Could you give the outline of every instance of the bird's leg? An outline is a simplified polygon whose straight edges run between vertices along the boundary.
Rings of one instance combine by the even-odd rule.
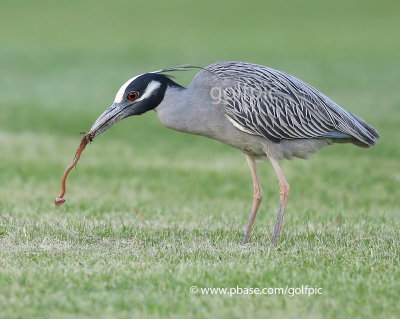
[[[242,244],[246,244],[248,242],[249,238],[256,215],[262,199],[262,190],[259,179],[256,166],[255,158],[252,156],[246,154],[246,159],[251,171],[252,178],[254,190],[253,197],[253,204],[248,223],[242,243]]]
[[[270,159],[271,163],[274,169],[279,181],[280,187],[280,203],[273,235],[272,240],[271,239],[272,244],[276,244],[279,238],[280,233],[285,209],[289,194],[290,188],[288,183],[277,161],[271,158]]]

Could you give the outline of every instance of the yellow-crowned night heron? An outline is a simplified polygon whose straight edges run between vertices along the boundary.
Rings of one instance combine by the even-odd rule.
[[[154,109],[160,120],[166,127],[180,131],[204,136],[215,139],[241,150],[245,155],[251,172],[254,188],[254,198],[249,220],[242,243],[247,243],[262,197],[262,190],[256,168],[256,159],[269,159],[279,180],[280,188],[280,204],[272,240],[273,244],[278,240],[289,192],[289,185],[278,163],[279,159],[295,157],[303,158],[325,146],[336,142],[345,143],[349,142],[361,147],[367,148],[373,145],[379,136],[375,129],[359,117],[345,110],[313,87],[291,75],[265,66],[238,62],[219,62],[203,68],[186,89],[173,81],[166,73],[171,71],[191,69],[187,66],[166,69],[139,75],[127,81],[119,90],[112,105],[96,120],[90,131],[93,136],[97,136],[120,120],[129,116],[141,114]]]

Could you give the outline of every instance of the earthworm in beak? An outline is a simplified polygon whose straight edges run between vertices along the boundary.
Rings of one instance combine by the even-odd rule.
[[[75,155],[74,159],[66,168],[63,174],[61,181],[61,189],[60,194],[56,197],[55,201],[55,205],[58,206],[62,205],[65,201],[63,197],[66,191],[66,179],[68,175],[71,170],[77,163],[83,150],[84,150],[87,144],[92,141],[94,137],[94,133],[86,133],[83,137],[81,142]]]

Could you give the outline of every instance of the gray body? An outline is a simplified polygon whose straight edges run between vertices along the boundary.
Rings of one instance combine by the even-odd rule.
[[[293,138],[288,139],[282,138],[278,143],[270,141],[265,137],[254,132],[250,133],[240,127],[235,126],[229,118],[229,106],[227,101],[222,98],[220,103],[215,103],[216,99],[211,98],[213,88],[224,90],[231,88],[237,91],[238,83],[238,76],[245,78],[247,74],[243,72],[230,74],[222,78],[213,72],[215,68],[232,65],[232,61],[209,66],[199,72],[187,88],[171,87],[167,89],[163,100],[155,109],[160,120],[166,127],[179,131],[203,136],[218,140],[240,150],[245,153],[260,158],[271,157],[277,159],[297,157],[304,158],[325,146],[337,142],[351,142],[363,147],[370,146],[351,135],[353,128],[344,129],[342,133],[336,129],[327,130],[324,134],[332,133],[332,137],[319,136],[315,137]],[[362,119],[357,119],[350,113],[344,110],[320,93],[323,98],[319,103],[326,100],[325,107],[335,106],[335,111],[340,111],[343,117],[351,119],[348,123],[361,121],[360,126],[367,131],[370,126],[364,128],[365,123]],[[255,67],[270,71],[278,71],[258,65],[239,63],[248,67]],[[241,104],[244,108],[251,109],[251,102],[246,105]],[[330,120],[329,115],[324,115]],[[306,85],[303,81],[299,83]],[[310,89],[309,85],[305,89]]]

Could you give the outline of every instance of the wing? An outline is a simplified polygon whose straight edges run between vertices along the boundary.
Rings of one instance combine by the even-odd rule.
[[[220,62],[204,68],[220,79],[223,84],[220,93],[220,97],[225,107],[225,115],[236,127],[250,134],[262,136],[273,142],[279,142],[283,139],[318,138],[326,137],[337,138],[349,138],[354,137],[368,144],[373,140],[361,123],[350,113],[346,111],[316,89],[291,75],[266,67],[254,64],[234,62]]]

